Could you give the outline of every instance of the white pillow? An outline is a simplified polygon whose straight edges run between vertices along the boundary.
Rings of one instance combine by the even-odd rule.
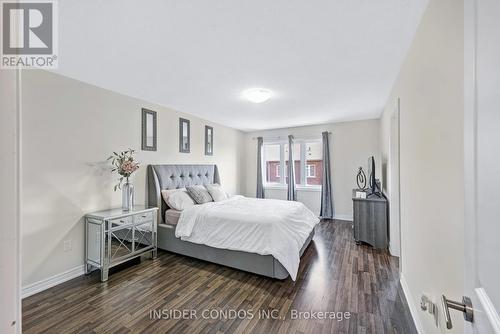
[[[176,210],[181,211],[185,209],[193,206],[196,204],[192,198],[188,193],[185,188],[178,188],[180,189],[166,190],[161,191],[163,198],[169,207]]]
[[[219,184],[207,184],[205,186],[215,202],[222,201],[228,199],[228,195],[227,194]]]

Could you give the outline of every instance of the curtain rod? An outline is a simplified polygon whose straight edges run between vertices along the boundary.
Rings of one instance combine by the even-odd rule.
[[[268,137],[262,136],[263,140],[273,140],[288,139],[288,136],[280,136]],[[295,139],[321,139],[321,135],[319,136],[298,136],[296,137],[294,136]],[[252,140],[255,140],[259,137],[252,137]],[[333,132],[328,132],[328,134],[331,134]]]

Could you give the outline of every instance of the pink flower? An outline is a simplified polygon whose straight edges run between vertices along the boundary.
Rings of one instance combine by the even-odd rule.
[[[136,162],[127,160],[128,161],[124,161],[120,167],[120,174],[129,175],[138,170],[139,166],[140,165]]]

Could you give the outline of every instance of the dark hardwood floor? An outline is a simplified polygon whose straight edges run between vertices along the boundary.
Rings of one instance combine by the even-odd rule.
[[[275,280],[167,252],[160,252],[156,260],[136,261],[113,271],[107,283],[100,283],[98,272],[72,280],[23,300],[23,332],[32,333],[257,333],[417,333],[410,319],[407,305],[398,283],[398,260],[384,251],[376,250],[364,245],[357,246],[353,241],[351,223],[342,221],[323,221],[317,226],[314,240],[303,255],[296,283],[288,279],[283,281]],[[171,310],[193,310],[179,320],[168,319]],[[333,316],[337,319],[305,319],[312,311],[333,312],[322,315],[328,318]],[[302,319],[291,319],[302,311]],[[234,315],[239,310],[239,317]]]

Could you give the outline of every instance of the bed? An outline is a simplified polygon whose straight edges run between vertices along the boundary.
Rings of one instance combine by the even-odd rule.
[[[211,262],[277,279],[284,279],[290,276],[289,271],[272,255],[262,255],[257,253],[209,246],[184,240],[176,236],[177,223],[172,223],[171,219],[176,222],[180,214],[171,210],[162,198],[161,191],[186,187],[191,185],[220,184],[219,173],[216,165],[148,165],[148,180],[147,199],[148,205],[158,207],[158,248],[183,255]],[[314,236],[314,227],[306,237],[300,249],[299,256],[303,254]],[[248,201],[258,201],[254,199],[247,199],[240,196],[233,199],[237,203]],[[228,206],[232,203],[225,204],[212,203],[213,207],[223,205]]]

